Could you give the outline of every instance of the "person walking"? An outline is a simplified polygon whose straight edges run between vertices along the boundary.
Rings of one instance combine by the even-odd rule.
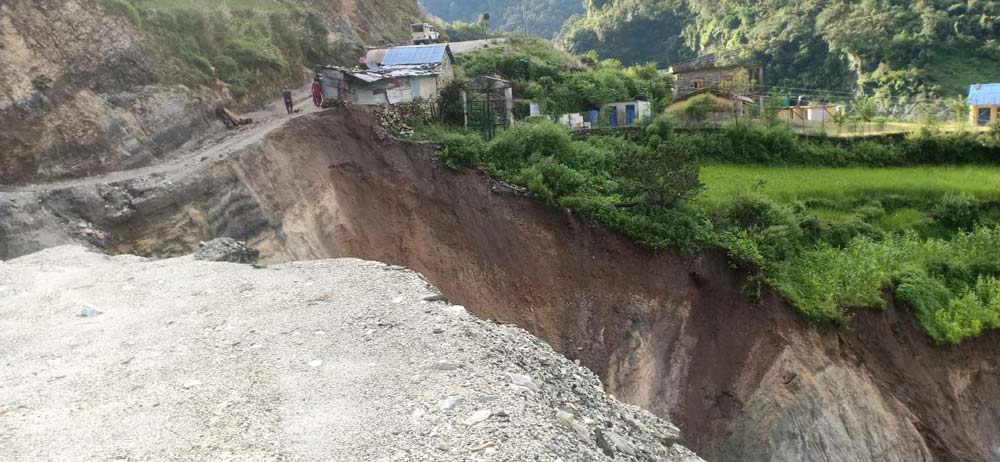
[[[319,76],[315,76],[313,81],[311,90],[314,104],[317,107],[321,107],[323,102],[323,96],[322,87]]]
[[[282,88],[281,92],[285,105],[288,114],[291,114],[294,110],[294,103],[292,97],[292,92],[287,88]]]

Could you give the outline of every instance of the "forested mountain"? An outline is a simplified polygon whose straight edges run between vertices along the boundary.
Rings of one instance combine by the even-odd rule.
[[[523,33],[526,22],[529,35],[550,38],[559,32],[565,21],[573,15],[584,12],[581,0],[483,0],[479,1],[461,0],[421,0],[423,7],[431,14],[449,22],[455,21],[474,22],[484,13],[490,14],[491,19],[490,24],[492,29],[498,31]]]
[[[586,13],[570,18],[561,34],[561,41],[574,52],[595,50],[603,57],[620,57],[626,64],[652,59],[663,65],[714,52],[725,61],[754,60],[764,62],[769,67],[765,79],[769,85],[849,91],[858,87],[894,95],[930,94],[954,96],[972,83],[1000,79],[1000,0],[833,0],[827,1],[769,0],[750,2],[743,0],[585,0]]]

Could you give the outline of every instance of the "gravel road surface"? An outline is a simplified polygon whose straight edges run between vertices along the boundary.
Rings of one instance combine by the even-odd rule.
[[[350,259],[295,263],[263,268],[239,264],[196,261],[191,257],[155,261],[129,256],[108,257],[77,247],[58,247],[0,264],[0,461],[496,461],[701,460],[678,444],[678,429],[638,408],[621,403],[601,391],[598,379],[521,329],[483,321],[448,303],[422,277],[401,267]]]

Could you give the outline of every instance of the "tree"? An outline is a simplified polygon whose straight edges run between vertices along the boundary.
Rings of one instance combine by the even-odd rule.
[[[776,90],[772,90],[771,92],[765,100],[763,109],[763,113],[765,124],[769,127],[775,127],[779,122],[779,118],[778,116],[782,108],[782,101],[784,96]]]
[[[729,80],[725,81],[720,84],[720,90],[730,95],[734,101],[734,114],[738,122],[740,115],[737,108],[742,108],[742,99],[753,91],[754,82],[750,79],[749,72],[744,68],[739,68],[733,74]]]
[[[870,97],[862,97],[855,98],[852,103],[855,112],[859,120],[863,122],[863,134],[870,128],[870,124],[876,114],[876,109],[875,100]]]
[[[655,208],[673,208],[682,200],[694,196],[703,185],[700,180],[698,164],[691,148],[684,144],[662,141],[651,147],[635,144],[627,145],[616,154],[615,173],[619,180],[619,193],[627,203],[622,206],[645,206]]]
[[[833,123],[837,126],[838,130],[838,136],[841,134],[844,127],[848,123],[850,119],[846,112],[841,109],[839,109],[833,113]]]
[[[958,96],[953,98],[948,99],[946,103],[948,107],[952,112],[955,118],[955,121],[960,124],[965,123],[968,116],[969,106],[965,98],[961,96]]]

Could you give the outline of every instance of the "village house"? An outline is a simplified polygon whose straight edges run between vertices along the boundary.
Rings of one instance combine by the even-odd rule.
[[[432,101],[438,98],[442,89],[454,79],[454,58],[447,44],[392,47],[386,50],[379,66],[362,69],[351,69],[335,66],[325,66],[318,69],[323,89],[324,101],[343,101],[365,106],[405,103],[419,100]]]
[[[651,102],[638,100],[633,101],[613,103],[606,105],[608,113],[608,122],[609,126],[614,128],[621,127],[631,127],[636,123],[645,119],[651,118],[653,115]]]
[[[979,84],[971,85],[969,90],[968,101],[970,108],[970,123],[976,126],[986,126],[1000,121],[1000,83],[992,83],[990,84]]]
[[[746,64],[718,65],[716,55],[706,55],[696,59],[671,66],[668,71],[675,78],[674,93],[675,98],[683,98],[691,93],[706,89],[715,88],[728,81],[732,80],[733,76],[741,69],[745,69],[752,80],[763,83],[764,73],[764,66],[760,64]]]

